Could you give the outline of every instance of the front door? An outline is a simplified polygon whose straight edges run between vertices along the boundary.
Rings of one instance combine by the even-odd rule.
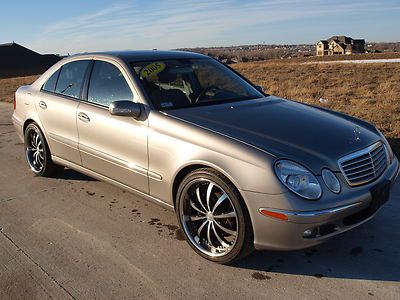
[[[114,116],[109,113],[108,107],[113,101],[122,100],[134,101],[132,91],[119,68],[113,64],[103,61],[95,61],[88,86],[87,102],[81,102],[78,107],[77,120],[79,136],[79,148],[83,166],[88,169],[147,194],[148,192],[148,180],[147,173],[148,167],[147,142],[148,122],[136,120],[132,117]]]

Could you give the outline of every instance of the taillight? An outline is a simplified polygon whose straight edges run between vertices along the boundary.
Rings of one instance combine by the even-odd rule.
[[[13,106],[14,104],[14,111],[16,108],[16,97],[14,94]]]

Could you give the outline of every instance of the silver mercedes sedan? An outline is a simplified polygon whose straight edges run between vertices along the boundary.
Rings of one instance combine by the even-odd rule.
[[[229,263],[246,255],[254,249],[290,250],[310,247],[355,227],[372,218],[389,197],[389,190],[399,173],[399,164],[384,136],[370,123],[336,112],[268,95],[232,69],[209,57],[189,52],[159,51],[131,51],[86,54],[68,57],[57,63],[31,85],[20,87],[15,96],[13,122],[24,144],[27,162],[34,175],[50,176],[67,167],[113,184],[174,210],[189,245],[201,256],[217,263]]]

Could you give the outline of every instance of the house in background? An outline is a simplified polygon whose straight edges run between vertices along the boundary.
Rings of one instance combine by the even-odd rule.
[[[316,45],[316,56],[335,55],[348,55],[358,53],[365,53],[365,39],[352,39],[351,37],[343,36],[334,36],[326,40],[320,40]]]
[[[61,57],[53,54],[48,54],[42,55],[38,53],[13,42],[14,43],[0,44],[0,78],[8,78],[13,77],[33,75],[40,74],[47,70],[50,67],[61,59]]]

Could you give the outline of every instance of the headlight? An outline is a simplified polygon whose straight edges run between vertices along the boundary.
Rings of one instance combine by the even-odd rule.
[[[392,150],[390,145],[385,137],[380,130],[376,128],[376,129],[379,134],[386,149],[387,153],[389,157],[389,161],[391,164],[394,158],[394,154]]]
[[[329,189],[333,192],[337,194],[340,193],[341,189],[341,186],[339,181],[333,172],[328,169],[323,169],[322,172],[322,177],[324,182]]]
[[[275,163],[275,171],[278,177],[283,184],[290,190],[296,194],[302,197],[307,199],[314,200],[318,199],[322,195],[322,190],[320,185],[318,181],[314,175],[304,167],[294,162],[286,160],[280,160]]]

